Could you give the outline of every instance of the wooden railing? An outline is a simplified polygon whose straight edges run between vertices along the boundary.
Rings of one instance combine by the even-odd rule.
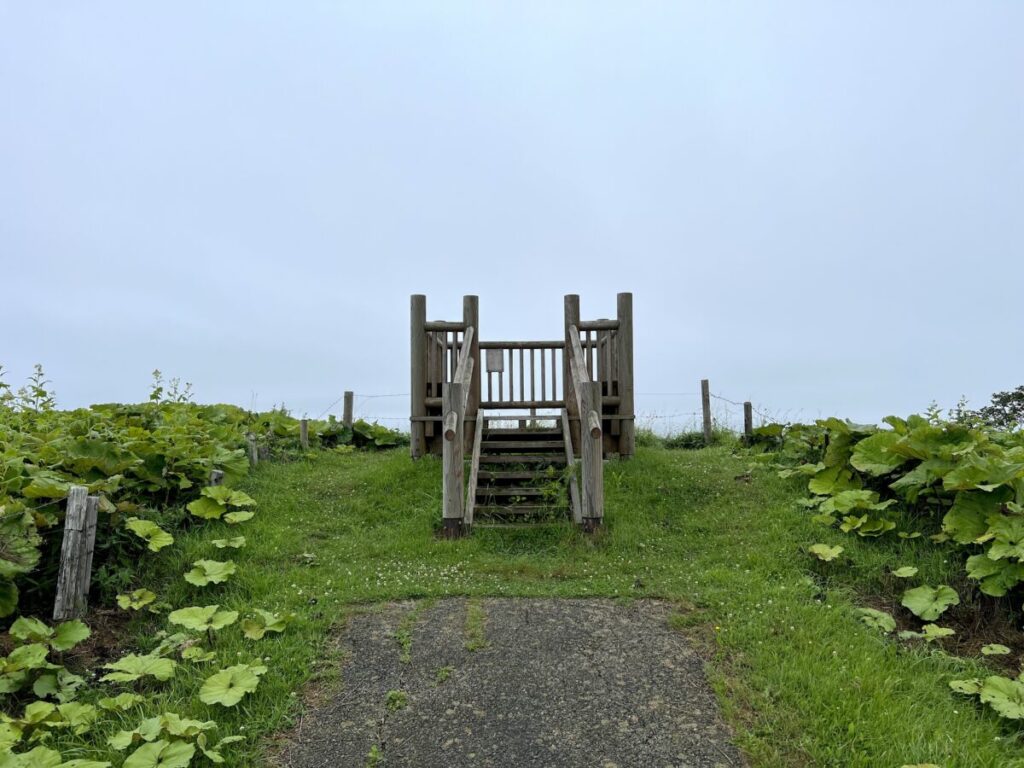
[[[466,527],[464,495],[464,465],[466,438],[465,429],[467,411],[476,363],[472,355],[475,327],[467,326],[464,332],[464,338],[451,381],[445,385],[442,392],[443,460],[443,519],[445,536],[454,537],[461,535]],[[474,421],[483,421],[476,418],[474,412]]]
[[[579,420],[579,439],[582,494],[581,505],[581,521],[585,528],[592,529],[599,527],[603,518],[603,471],[602,386],[601,381],[592,381],[577,326],[569,325],[569,363],[575,409]]]

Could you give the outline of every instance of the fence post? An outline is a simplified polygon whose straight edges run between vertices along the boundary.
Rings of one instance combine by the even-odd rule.
[[[752,403],[749,401],[745,401],[743,405],[744,411],[744,435],[745,441],[748,445],[752,441],[753,431],[753,420]]]
[[[591,412],[601,413],[602,401],[601,386],[600,382],[586,382],[582,385],[581,398],[582,411],[579,422],[583,488],[582,513],[584,530],[591,532],[599,528],[603,520],[603,437],[601,431],[600,415],[595,424],[589,424],[589,416]],[[596,437],[591,430],[597,431]]]
[[[701,390],[703,421],[703,433],[705,446],[710,446],[713,438],[712,429],[712,424],[709,381],[708,379],[701,379]]]
[[[259,459],[259,454],[255,435],[251,432],[246,435],[248,446],[248,454],[251,467],[252,466],[257,466]]]
[[[353,421],[353,400],[354,396],[352,391],[344,391],[344,398],[343,423],[342,425],[351,430]]]
[[[209,486],[218,486],[223,484],[225,473],[221,470],[213,469],[215,470],[211,470],[209,481]]]
[[[464,533],[463,519],[464,515],[463,499],[464,495],[464,430],[462,406],[463,385],[452,382],[444,384],[442,394],[443,442],[443,537],[448,538],[456,538]]]
[[[53,616],[55,622],[81,617],[86,611],[91,578],[91,572],[98,513],[99,496],[89,496],[86,486],[74,485],[69,489],[64,526],[64,531]]]
[[[417,420],[426,416],[426,404],[425,400],[427,392],[426,374],[427,358],[425,322],[426,324],[426,297],[422,295],[411,295],[411,337],[410,348],[411,354],[410,451],[412,459],[417,459],[424,455],[426,449],[425,442],[425,422]]]
[[[309,423],[307,418],[300,419],[300,445],[303,450],[308,450],[309,446],[308,427]]]
[[[632,293],[626,292],[617,294],[617,314],[619,325],[617,333],[619,394],[620,399],[619,414],[624,417],[620,423],[619,449],[620,457],[629,458],[635,454],[635,411],[633,369],[633,310]]]

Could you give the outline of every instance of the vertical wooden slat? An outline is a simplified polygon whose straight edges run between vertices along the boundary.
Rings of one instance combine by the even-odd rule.
[[[540,374],[541,390],[541,399],[546,401],[546,367],[545,363],[546,359],[546,355],[545,350],[541,349],[540,354],[541,370]],[[556,399],[553,394],[552,399]]]
[[[427,341],[424,328],[426,320],[426,296],[414,294],[411,298],[411,335],[410,344],[411,366],[410,410],[411,418],[426,416],[425,398],[427,395],[427,362],[426,357]],[[425,424],[421,421],[410,421],[410,452],[413,459],[421,457],[425,452]]]
[[[553,349],[551,351],[551,367],[552,389],[552,399],[555,400],[564,399],[559,397],[558,392],[558,381],[557,372],[558,368],[557,361],[557,350]],[[567,398],[567,394],[562,397]]]
[[[743,405],[744,413],[744,436],[745,440],[748,444],[751,442],[753,434],[753,418],[752,403],[749,401],[745,401]]]
[[[703,433],[705,445],[711,445],[712,439],[712,421],[710,403],[709,379],[701,379],[701,386],[702,409],[703,423]]]
[[[510,348],[508,351],[508,367],[509,389],[509,401],[515,401],[515,394],[514,362],[514,350]]]
[[[536,377],[535,354],[535,350],[531,348],[530,353],[530,399],[536,401],[535,391]],[[541,352],[541,358],[543,361],[543,349]]]
[[[519,368],[520,400],[526,400],[525,379],[524,349],[519,349]]]
[[[617,342],[616,374],[618,379],[619,415],[624,418],[620,419],[619,453],[621,457],[628,458],[635,454],[635,416],[633,366],[633,322],[632,293],[626,292],[617,295],[617,312],[619,327],[616,332]]]
[[[308,427],[309,422],[307,418],[300,419],[300,433],[299,437],[301,450],[309,450]]]
[[[504,379],[504,371],[497,371],[498,381],[498,401],[504,401],[504,387],[503,383]]]

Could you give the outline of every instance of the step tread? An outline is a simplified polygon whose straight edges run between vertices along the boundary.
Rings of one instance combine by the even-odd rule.
[[[536,496],[551,495],[549,489],[537,487],[509,486],[478,486],[476,490],[478,496]]]
[[[568,504],[521,504],[509,505],[486,504],[474,506],[474,516],[493,514],[502,514],[527,515],[541,513],[564,513],[568,508]]]
[[[512,471],[508,470],[503,471],[499,470],[479,470],[478,475],[478,483],[484,481],[501,481],[505,480],[509,481],[522,480],[552,480],[557,479],[557,476],[549,476],[545,470],[516,470]]]
[[[491,449],[543,449],[550,450],[552,449],[564,451],[564,442],[551,440],[545,441],[498,440],[498,441],[484,439],[481,444],[482,449],[486,450]]]
[[[543,463],[554,464],[566,464],[564,453],[560,454],[502,454],[480,455],[480,464],[539,464]]]

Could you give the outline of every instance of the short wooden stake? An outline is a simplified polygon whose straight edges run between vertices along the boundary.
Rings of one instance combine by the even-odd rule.
[[[308,424],[308,419],[304,418],[300,420],[300,445],[303,450],[309,450]]]
[[[745,401],[743,405],[744,411],[744,439],[748,444],[752,441],[753,433],[753,420],[752,403],[749,401]]]
[[[345,391],[344,396],[343,426],[349,429],[352,429],[353,419],[353,402],[354,396],[352,391]]]
[[[703,433],[705,445],[710,446],[713,438],[712,431],[712,421],[710,399],[709,379],[702,379],[701,384],[702,412],[703,416]]]
[[[209,486],[217,486],[222,485],[224,481],[225,473],[221,470],[213,469],[215,470],[211,470],[209,481]]]
[[[89,496],[86,486],[74,485],[69,490],[64,526],[64,530],[53,617],[54,621],[63,621],[81,617],[86,611],[91,578],[91,572],[98,515],[99,497]]]
[[[259,461],[259,454],[255,435],[249,432],[246,437],[248,445],[248,453],[250,464],[255,467]]]

